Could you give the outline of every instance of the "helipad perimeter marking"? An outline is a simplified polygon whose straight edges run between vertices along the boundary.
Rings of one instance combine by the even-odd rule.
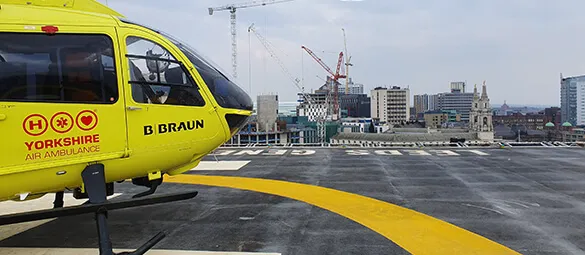
[[[4,248],[0,247],[0,254],[7,255],[93,255],[98,253],[98,249],[81,248]],[[201,251],[179,250],[158,250],[154,249],[147,252],[148,255],[281,255],[281,253],[248,252],[234,252],[212,251]],[[114,249],[114,252],[130,251],[133,249]]]
[[[246,160],[244,161],[201,161],[198,165],[198,166],[190,170],[195,171],[236,171],[240,169],[250,162],[250,160]]]
[[[322,187],[291,182],[254,178],[238,177],[186,175],[168,176],[165,181],[173,183],[194,184],[225,187],[254,191],[281,196],[305,202],[344,216],[361,224],[386,237],[412,254],[521,254],[509,248],[474,233],[451,224],[421,213],[389,203],[359,195]]]
[[[359,148],[347,149],[335,148],[330,150],[342,151],[349,156],[375,155],[398,156],[408,155],[413,156],[480,156],[488,156],[491,154],[475,149],[457,149],[437,148],[417,149],[404,147],[406,148],[399,148],[371,149]],[[269,149],[221,149],[208,156],[263,156],[268,157],[289,155],[294,156],[310,156],[315,154],[319,150],[311,149]]]

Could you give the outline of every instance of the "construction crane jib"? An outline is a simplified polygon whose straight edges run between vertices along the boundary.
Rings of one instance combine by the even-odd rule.
[[[333,92],[330,87],[329,91],[329,96],[333,95],[334,100],[333,111],[333,115],[337,118],[339,113],[338,92],[338,79],[342,78],[346,78],[346,75],[340,74],[340,69],[343,62],[343,52],[339,52],[339,57],[337,62],[336,71],[335,73],[311,50],[305,46],[300,47],[305,50],[309,55],[329,73],[333,83]]]
[[[237,9],[254,7],[285,2],[293,1],[295,0],[266,0],[262,1],[256,1],[248,2],[244,3],[232,4],[216,7],[212,7],[208,8],[209,15],[213,15],[214,12],[219,11],[230,11],[231,34],[232,54],[232,70],[234,78],[237,78],[237,41],[236,30],[237,32],[236,25],[236,11]]]
[[[315,102],[311,96],[304,92],[304,91],[299,84],[300,83],[300,79],[293,76],[288,70],[284,64],[276,54],[272,47],[270,42],[255,30],[254,25],[255,24],[251,24],[248,29],[248,32],[252,32],[258,39],[262,44],[267,51],[271,56],[279,65],[283,73],[288,76],[288,77],[299,90],[303,97],[309,105],[317,106],[316,102]],[[316,116],[317,130],[317,135],[320,143],[324,143],[326,138],[326,133],[325,124],[326,116],[318,115]]]

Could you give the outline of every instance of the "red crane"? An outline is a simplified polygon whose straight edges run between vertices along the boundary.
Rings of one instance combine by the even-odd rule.
[[[304,46],[300,47],[303,49],[314,59],[330,74],[333,81],[334,87],[334,108],[333,112],[337,117],[338,111],[339,113],[338,94],[338,82],[337,82],[339,78],[346,78],[346,75],[340,73],[341,66],[343,62],[343,51],[340,51],[335,74],[313,51],[312,51],[308,48]]]

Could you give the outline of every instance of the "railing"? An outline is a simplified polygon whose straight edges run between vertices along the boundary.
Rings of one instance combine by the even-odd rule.
[[[333,148],[354,148],[373,147],[377,148],[392,147],[408,147],[412,148],[435,147],[456,147],[460,148],[479,147],[488,147],[499,148],[506,147],[510,148],[515,147],[585,147],[585,142],[560,142],[556,141],[548,142],[526,142],[504,141],[492,141],[494,142],[485,141],[446,142],[444,141],[436,142],[381,142],[359,141],[361,142],[347,144],[335,143],[299,143],[277,144],[256,143],[250,144],[225,144],[220,147],[223,148],[241,148],[258,147],[263,148],[267,147],[274,148],[297,147],[310,147]]]

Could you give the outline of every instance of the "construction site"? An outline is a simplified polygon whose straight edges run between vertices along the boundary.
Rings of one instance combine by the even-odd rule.
[[[335,135],[339,129],[341,117],[340,102],[340,97],[348,96],[350,93],[350,84],[349,69],[352,65],[351,58],[347,52],[346,33],[345,29],[341,28],[340,32],[343,36],[344,49],[339,52],[335,70],[329,67],[322,58],[321,58],[307,46],[303,45],[299,46],[317,63],[322,67],[326,75],[325,84],[313,90],[303,87],[299,78],[292,74],[276,52],[278,51],[268,39],[256,30],[253,22],[248,28],[248,33],[253,34],[271,57],[274,63],[278,64],[282,72],[290,81],[298,91],[298,97],[297,116],[302,116],[307,117],[306,127],[316,129],[316,140],[313,142],[322,144],[329,142],[331,137]],[[221,11],[229,11],[230,15],[232,46],[232,75],[237,78],[237,74],[238,63],[236,19],[236,10],[247,8],[263,6],[293,1],[294,0],[273,0],[271,1],[259,1],[248,3],[228,5],[219,7],[209,8],[209,14],[212,15],[216,12]],[[305,92],[309,89],[311,93]],[[254,129],[265,129],[263,127]],[[343,89],[339,90],[342,85]]]

